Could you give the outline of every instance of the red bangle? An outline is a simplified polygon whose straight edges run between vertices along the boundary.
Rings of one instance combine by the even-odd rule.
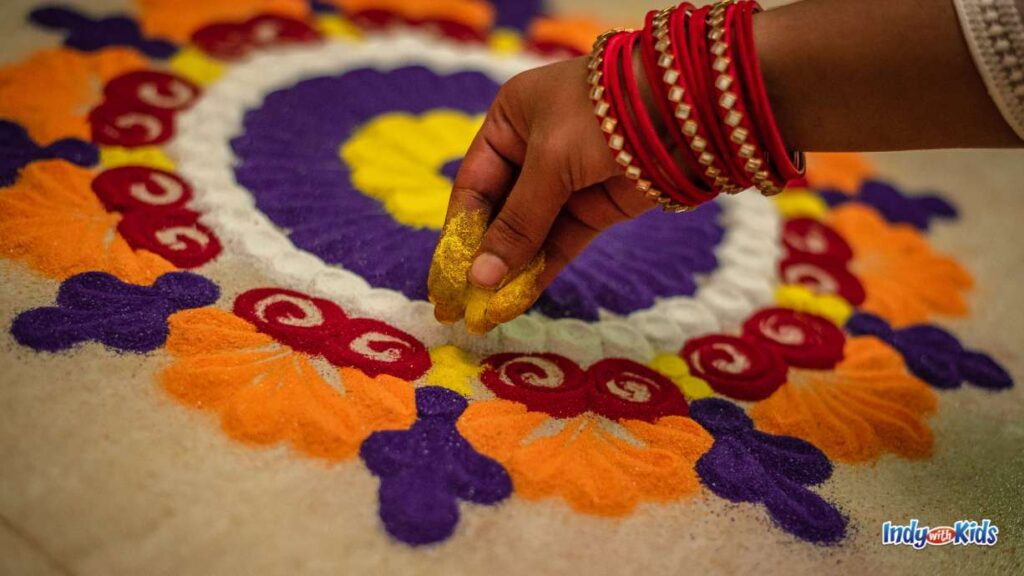
[[[784,186],[786,182],[802,178],[805,171],[803,152],[789,153],[784,143],[769,102],[755,47],[752,23],[754,13],[760,11],[760,7],[755,3],[744,2],[741,11],[743,25],[738,28],[737,41],[742,52],[745,56],[740,63],[743,82],[754,111],[754,121],[757,125],[765,148],[769,166],[775,177],[777,183]]]
[[[729,1],[716,4],[709,13],[710,27],[707,31],[713,82],[715,109],[720,121],[720,126],[728,141],[735,164],[744,174],[744,182],[755,186],[763,193],[768,195],[777,193],[779,189],[770,179],[762,148],[758,144],[758,134],[750,120],[744,100],[744,90],[736,71],[738,60],[745,60],[749,55],[739,51],[734,41],[737,11],[748,2],[738,3]]]
[[[729,150],[715,110],[714,89],[708,76],[713,71],[708,60],[706,40],[706,19],[711,7],[706,6],[692,13],[687,22],[688,43],[693,72],[696,79],[694,92],[696,101],[704,122],[707,126],[710,143],[720,157]],[[722,157],[723,175],[729,178],[730,183],[725,192],[736,193],[751,186],[752,182],[727,158]]]
[[[645,179],[651,182],[652,188],[661,192],[658,198],[652,197],[662,204],[660,198],[664,196],[664,191],[671,186],[663,177],[652,169],[649,156],[638,137],[624,97],[620,72],[621,56],[621,48],[624,43],[631,40],[632,32],[624,32],[611,37],[606,48],[604,67],[605,85],[609,92],[609,101],[612,105],[624,138],[624,148],[632,154],[632,164],[638,167],[638,173],[644,176],[635,178],[639,182]],[[627,177],[633,178],[628,172]]]
[[[683,96],[693,109],[688,122],[682,122],[680,128],[686,136],[703,145],[704,151],[699,153],[698,160],[705,168],[705,176],[713,179],[715,192],[725,192],[730,193],[740,190],[728,175],[727,168],[720,157],[716,156],[707,126],[708,115],[703,103],[701,82],[696,69],[697,62],[690,48],[689,41],[678,38],[681,33],[688,38],[689,21],[693,17],[693,10],[677,9],[671,13],[667,24],[669,32],[663,39],[667,39],[675,60],[680,66],[681,76],[690,88]],[[690,147],[695,152],[702,146]],[[684,4],[687,8],[693,8],[688,4]]]
[[[682,154],[691,171],[701,179],[706,188],[700,190],[703,200],[711,200],[728,181],[721,176],[721,168],[717,165],[717,158],[707,149],[708,141],[699,121],[699,114],[693,96],[693,85],[687,72],[688,60],[676,50],[683,44],[674,41],[673,22],[693,7],[689,3],[683,3],[678,8],[661,11],[651,22],[650,38],[653,45],[651,56],[652,60],[657,56],[657,68],[649,74],[651,83],[660,88],[662,111],[666,122],[675,122],[678,129],[672,133],[681,143]]]
[[[595,41],[588,66],[590,73],[588,80],[590,87],[590,97],[594,104],[594,112],[599,122],[599,127],[609,147],[615,156],[615,160],[623,169],[626,177],[636,182],[636,189],[652,200],[656,200],[662,196],[660,191],[654,188],[651,181],[644,178],[643,172],[638,164],[635,151],[620,131],[619,117],[613,102],[614,98],[607,89],[605,80],[610,64],[614,64],[608,51],[611,40],[624,32],[620,30],[610,30],[599,36]]]
[[[680,100],[676,102],[670,98],[668,93],[669,87],[675,88],[681,74],[675,66],[675,57],[669,58],[670,62],[665,59],[665,51],[656,50],[653,32],[657,28],[655,14],[664,19],[669,10],[664,10],[660,12],[652,11],[648,13],[645,27],[641,36],[642,61],[658,110],[669,129],[670,135],[688,170],[700,180],[700,184],[690,181],[696,198],[701,202],[712,199],[714,195],[713,179],[708,176],[696,156],[690,152],[690,145],[683,133],[682,124],[693,115],[693,106],[684,88],[680,86],[673,94],[673,98]],[[667,38],[659,41],[659,45],[670,48]],[[671,129],[672,123],[678,123],[679,129]],[[675,77],[670,75],[669,70],[675,70]]]
[[[671,210],[682,208],[692,208],[702,203],[699,193],[687,176],[683,173],[662,142],[650,119],[648,112],[640,94],[639,87],[632,64],[633,52],[636,40],[635,34],[624,44],[621,62],[628,98],[627,102],[639,129],[639,142],[646,152],[652,154],[657,164],[652,170],[660,176],[666,176],[670,183],[664,190],[675,202],[666,206]]]

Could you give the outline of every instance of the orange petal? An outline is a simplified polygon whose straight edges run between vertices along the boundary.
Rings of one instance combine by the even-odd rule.
[[[639,421],[625,421],[615,424],[588,413],[564,422],[561,430],[554,435],[530,439],[536,428],[549,419],[548,415],[527,411],[522,404],[501,400],[471,404],[458,422],[459,430],[475,448],[506,466],[520,496],[529,499],[561,497],[575,510],[589,514],[615,516],[629,514],[642,501],[672,501],[699,491],[699,483],[693,468],[696,461],[711,445],[711,438],[693,419],[668,416],[653,424]],[[622,425],[624,436],[633,438],[631,442],[607,430],[600,423],[610,426]]]
[[[529,412],[524,405],[506,399],[471,403],[457,421],[457,428],[462,436],[467,439],[476,450],[504,464],[508,463],[525,438],[538,426],[548,419],[548,415],[537,412]]]
[[[791,370],[790,381],[768,399],[757,404],[749,412],[758,428],[771,433],[789,435],[805,439],[834,459],[850,462],[870,461],[887,452],[913,458],[928,456],[932,445],[932,436],[924,417],[935,410],[936,395],[922,382],[908,374],[899,354],[882,341],[871,336],[848,339],[844,351],[845,359],[831,371]]]
[[[112,78],[132,70],[145,68],[148,61],[135,51],[127,48],[107,48],[90,53],[64,48],[54,48],[37,52],[27,61],[0,69],[0,116],[15,120],[24,127],[36,142],[45,145],[62,138],[74,137],[89,140],[91,131],[85,117],[102,100],[102,86]]]
[[[864,155],[853,153],[815,153],[806,155],[807,171],[806,176],[810,185],[817,188],[836,188],[848,194],[855,193],[864,179],[870,178],[874,172],[874,168]]]
[[[92,172],[58,160],[33,163],[24,169],[19,180],[13,187],[0,191],[0,250],[5,256],[22,262],[44,275],[60,280],[79,273],[90,271],[108,272],[127,282],[148,285],[161,275],[176,269],[169,262],[147,251],[132,249],[115,229],[120,216],[107,212],[91,190]]]
[[[416,415],[414,391],[410,383],[388,376],[370,377],[355,369],[338,370],[324,361],[325,370],[337,371],[340,390],[326,381],[313,365],[314,359],[277,343],[247,322],[226,312],[208,308],[181,312],[171,317],[167,349],[174,359],[161,375],[164,387],[176,398],[190,406],[219,413],[224,431],[237,440],[259,444],[287,442],[303,454],[336,461],[352,457],[367,436],[377,430],[409,428]]]
[[[964,315],[968,310],[963,294],[973,283],[968,272],[952,258],[933,252],[920,232],[909,225],[889,224],[873,209],[864,205],[848,204],[837,208],[829,214],[830,224],[850,243],[855,255],[850,267],[863,283],[866,293],[863,309],[881,316],[897,327],[927,321],[933,314]]]

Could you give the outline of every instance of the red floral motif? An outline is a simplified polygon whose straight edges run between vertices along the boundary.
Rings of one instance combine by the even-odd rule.
[[[256,329],[297,350],[311,354],[321,355],[339,367],[354,366],[373,378],[382,374],[409,380],[413,380],[423,375],[431,366],[430,356],[424,345],[412,336],[385,323],[373,319],[351,318],[335,303],[298,292],[274,288],[264,288],[247,291],[236,298],[233,309],[235,315],[253,324]]]
[[[438,18],[422,19],[409,18],[387,10],[371,9],[357,12],[348,16],[349,20],[361,28],[368,30],[384,30],[399,24],[415,27],[432,31],[440,35],[457,41],[476,42],[483,42],[486,37],[486,31],[477,30],[465,24],[452,20]]]
[[[615,420],[626,418],[652,422],[664,416],[672,415],[685,416],[688,411],[686,401],[677,386],[663,375],[645,366],[627,359],[608,359],[598,362],[584,372],[574,361],[556,354],[546,353],[525,354],[503,353],[484,359],[481,381],[500,398],[520,402],[532,411],[544,412],[554,417],[565,418],[575,416],[589,410]]]
[[[424,345],[412,336],[381,321],[371,319],[361,318],[349,320],[338,325],[323,349],[322,354],[333,363],[339,366],[349,365],[356,366],[372,377],[384,374],[408,380],[414,380],[426,372],[431,366],[430,356]]]
[[[652,369],[630,360],[613,358],[603,360],[591,366],[587,372],[590,388],[590,404],[592,410],[614,420],[623,419],[633,419],[653,422],[662,417],[671,415],[684,416],[688,415],[688,406],[679,388],[668,378]]]
[[[687,341],[680,354],[688,364],[693,375],[703,379],[717,392],[735,399],[753,401],[765,399],[784,383],[787,370],[786,362],[771,348],[759,345],[749,340],[727,335],[711,335]]]
[[[177,267],[186,269],[198,267],[215,258],[223,250],[219,240],[211,230],[198,222],[199,214],[185,207],[192,197],[191,187],[178,176],[169,172],[141,166],[118,167],[104,172],[92,180],[92,189],[108,211],[121,212],[124,216],[118,224],[118,230],[132,248],[144,249],[159,255]]]
[[[108,83],[104,90],[104,101],[89,114],[93,142],[103,145],[134,147],[159,144],[171,138],[174,132],[174,117],[177,112],[187,109],[196,102],[200,94],[199,88],[187,80],[167,73],[154,71],[136,71],[119,76]]]
[[[864,302],[866,295],[864,288],[860,280],[847,269],[845,264],[838,264],[824,260],[799,256],[789,256],[781,261],[779,267],[780,277],[783,283],[790,284],[798,284],[809,288],[817,294],[832,294],[840,296],[854,306],[858,306]]]
[[[848,269],[848,263],[853,257],[853,250],[840,234],[822,222],[811,218],[796,218],[786,221],[782,236],[782,241],[788,256],[781,261],[779,269],[783,283],[803,285],[820,294],[837,294],[855,306],[861,304],[865,298],[865,291],[862,284]]]
[[[320,34],[308,24],[300,20],[272,14],[264,14],[239,23],[224,22],[207,25],[193,33],[192,42],[207,54],[215,58],[226,60],[236,60],[244,57],[254,50],[271,46],[315,42],[321,39]]]
[[[772,349],[782,357],[789,365],[803,368],[830,369],[842,360],[845,337],[841,330],[828,320],[815,315],[781,308],[772,308],[759,311],[748,319],[743,326],[744,337],[761,345]]]
[[[838,233],[828,226],[813,218],[795,218],[786,221],[784,227],[782,235],[782,242],[790,255],[810,259],[815,259],[842,264],[848,262],[854,255],[849,245]]]

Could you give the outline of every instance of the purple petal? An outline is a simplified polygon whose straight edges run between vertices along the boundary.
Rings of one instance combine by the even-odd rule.
[[[689,407],[689,415],[715,437],[746,432],[752,429],[753,423],[740,407],[726,400],[719,398],[709,398],[692,402]]]
[[[784,477],[776,477],[763,501],[772,519],[786,531],[806,541],[818,543],[836,543],[845,536],[847,521],[837,509],[815,493]]]
[[[421,545],[435,543],[446,539],[451,536],[458,522],[459,512],[456,498],[447,492],[438,479],[415,468],[392,478],[383,478],[379,491],[379,513],[388,533],[397,539],[411,545]]]
[[[968,350],[959,356],[959,369],[964,379],[979,387],[995,390],[1007,389],[1013,387],[1013,379],[1007,371],[987,354]]]
[[[797,483],[805,485],[816,485],[828,479],[832,474],[833,466],[824,453],[810,443],[795,437],[775,435],[753,430],[749,435],[753,453],[764,468]]]
[[[872,314],[863,312],[857,312],[850,317],[845,326],[846,331],[855,336],[874,336],[884,341],[889,342],[893,339],[894,333],[888,323],[882,318]]]

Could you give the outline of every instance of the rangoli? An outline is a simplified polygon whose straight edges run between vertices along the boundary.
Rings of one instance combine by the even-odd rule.
[[[934,218],[956,219],[956,208],[936,194],[906,194],[884,181],[859,157],[815,157],[805,186],[770,199],[751,193],[728,196],[683,217],[653,212],[606,232],[566,269],[528,314],[479,338],[436,322],[426,296],[426,275],[458,164],[501,83],[521,70],[585,50],[594,31],[589,23],[541,17],[534,2],[340,0],[308,3],[297,0],[207,1],[181,11],[172,0],[143,0],[136,14],[95,18],[62,7],[36,10],[32,22],[65,34],[63,44],[0,70],[0,255],[61,284],[56,296],[20,313],[9,328],[17,343],[40,354],[58,354],[84,341],[100,341],[111,353],[154,354],[166,361],[151,379],[166,400],[208,415],[207,426],[252,447],[286,445],[297,457],[360,468],[379,480],[379,529],[413,547],[459,537],[460,516],[513,499],[560,501],[579,515],[626,517],[645,506],[677,506],[700,494],[764,506],[777,529],[818,545],[841,543],[858,520],[843,513],[843,501],[819,493],[837,467],[862,466],[890,453],[909,461],[930,458],[937,442],[928,421],[964,383],[998,392],[1014,385],[998,361],[931,322],[965,314],[972,279],[962,264],[930,247],[926,233]],[[224,262],[259,269],[269,283],[221,290]]]

